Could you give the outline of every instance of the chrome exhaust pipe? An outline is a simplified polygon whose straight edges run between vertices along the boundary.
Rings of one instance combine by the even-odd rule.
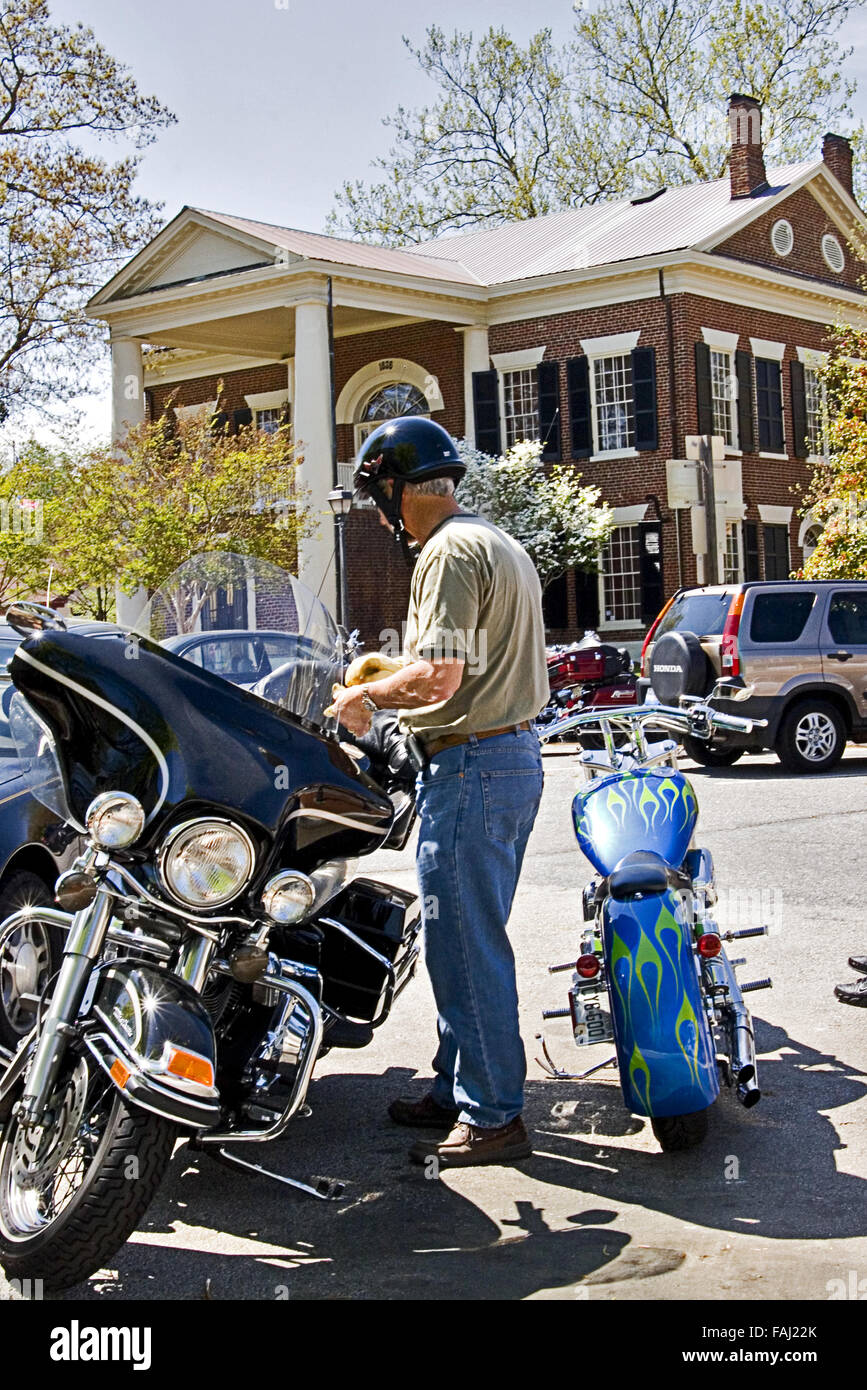
[[[737,1097],[745,1108],[752,1108],[762,1097],[757,1082],[757,1062],[751,1016],[745,1003],[732,966],[725,954],[721,954],[707,962],[712,968],[716,983],[725,986],[728,992],[728,999],[723,1008],[723,1022]]]

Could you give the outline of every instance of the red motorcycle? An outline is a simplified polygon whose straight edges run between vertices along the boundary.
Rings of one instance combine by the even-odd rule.
[[[596,632],[588,631],[578,643],[548,647],[547,659],[550,699],[536,721],[540,728],[562,717],[596,708],[613,708],[638,704],[638,683],[632,668],[632,660],[626,648],[616,648],[603,642]]]

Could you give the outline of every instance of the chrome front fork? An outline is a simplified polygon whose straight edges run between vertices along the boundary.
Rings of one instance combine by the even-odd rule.
[[[56,1082],[68,1038],[82,1002],[95,962],[100,956],[111,919],[114,894],[100,888],[92,903],[74,915],[69,930],[56,986],[46,1012],[22,1096],[16,1110],[17,1117],[25,1126],[42,1122],[47,1103]]]

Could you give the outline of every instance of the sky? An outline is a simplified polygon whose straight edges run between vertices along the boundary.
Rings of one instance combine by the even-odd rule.
[[[112,55],[129,66],[141,90],[158,96],[179,118],[144,154],[137,191],[163,207],[166,221],[187,204],[309,230],[321,230],[343,180],[369,177],[369,161],[386,152],[391,139],[381,120],[399,104],[415,107],[430,99],[433,91],[401,41],[404,33],[419,46],[430,23],[481,33],[491,25],[502,25],[520,42],[545,25],[563,42],[569,37],[573,14],[570,0],[424,0],[178,0],[51,0],[51,12],[58,23],[89,25]],[[867,120],[867,5],[850,21],[841,38],[857,49],[847,71],[860,82],[856,113]],[[108,432],[108,386],[81,403],[90,431]]]

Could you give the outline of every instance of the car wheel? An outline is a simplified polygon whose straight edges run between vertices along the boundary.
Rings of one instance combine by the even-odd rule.
[[[780,761],[787,770],[799,773],[824,772],[837,765],[845,749],[846,733],[843,717],[832,703],[816,699],[803,701],[794,706],[784,717],[778,737],[775,750]]]
[[[38,1001],[59,964],[60,946],[56,929],[35,919],[20,927],[0,945],[0,1043],[13,1050],[33,1026]],[[50,902],[51,891],[39,876],[29,871],[20,871],[13,874],[0,889],[0,923],[22,907],[29,904]]]
[[[713,687],[713,670],[697,635],[690,632],[674,631],[665,634],[655,642],[650,659],[648,673],[654,695],[663,704],[676,706],[681,695],[704,695]]]
[[[741,757],[745,750],[716,748],[702,740],[686,735],[682,741],[685,753],[694,761],[704,766],[712,768],[721,768],[733,766]]]

